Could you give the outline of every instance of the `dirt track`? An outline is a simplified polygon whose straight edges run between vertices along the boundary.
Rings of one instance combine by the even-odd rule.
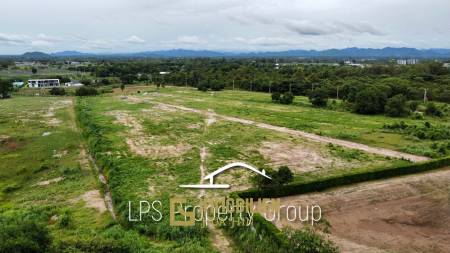
[[[362,144],[318,135],[302,131],[290,129],[285,127],[276,126],[272,125],[239,118],[221,115],[212,112],[195,109],[182,106],[173,105],[162,103],[158,103],[158,104],[166,107],[170,107],[185,111],[187,111],[212,116],[210,115],[214,115],[214,117],[233,122],[249,125],[253,125],[257,127],[271,130],[309,139],[315,141],[323,143],[330,143],[344,147],[353,149],[357,149],[369,153],[377,154],[378,155],[408,160],[414,162],[420,162],[425,161],[431,158],[421,156],[413,155],[392,150],[382,148],[372,147]]]
[[[322,209],[323,215],[331,225],[331,238],[340,248],[342,252],[440,252],[450,252],[450,168],[434,172],[409,176],[376,182],[360,184],[327,192],[282,198],[282,205],[304,206],[318,204]],[[276,225],[280,227],[284,226],[301,227],[300,222],[288,222],[284,216]]]

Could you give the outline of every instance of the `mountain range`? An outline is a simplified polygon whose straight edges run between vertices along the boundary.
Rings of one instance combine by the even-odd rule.
[[[388,47],[380,49],[368,48],[361,48],[351,47],[353,48],[320,50],[296,50],[278,51],[256,52],[226,52],[202,50],[194,50],[178,49],[154,51],[149,51],[130,53],[87,53],[75,51],[66,51],[47,54],[40,52],[28,52],[22,55],[15,56],[25,59],[40,59],[63,58],[198,58],[219,58],[223,57],[246,58],[271,57],[272,58],[298,57],[305,58],[450,58],[450,49],[434,49],[398,48]]]

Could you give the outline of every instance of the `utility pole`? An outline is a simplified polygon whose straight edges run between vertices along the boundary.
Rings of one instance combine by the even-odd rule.
[[[272,81],[269,81],[269,93],[271,93],[271,87]]]
[[[336,89],[337,89],[336,94],[336,98],[338,101],[339,97],[339,86],[337,86]]]
[[[428,100],[427,95],[427,93],[428,89],[426,88],[424,88],[424,95],[423,100],[425,104]]]
[[[235,80],[233,78],[232,82],[233,88],[233,92],[235,89]]]
[[[292,88],[291,90],[292,82],[290,82],[289,85],[289,92],[292,93]]]

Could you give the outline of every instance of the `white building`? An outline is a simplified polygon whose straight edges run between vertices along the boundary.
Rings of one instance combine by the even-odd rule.
[[[68,82],[64,84],[66,87],[79,87],[85,85],[78,81],[70,81],[72,82]]]
[[[13,86],[17,88],[19,88],[23,86],[24,84],[24,82],[20,81],[15,81],[14,83],[13,81]]]
[[[60,80],[58,79],[36,79],[34,80],[28,80],[28,87],[33,88],[44,88],[59,87],[60,85]]]
[[[418,63],[420,61],[417,59],[398,59],[397,62],[398,65],[414,65]]]

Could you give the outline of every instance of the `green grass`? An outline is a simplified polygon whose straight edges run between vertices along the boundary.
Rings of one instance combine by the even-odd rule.
[[[62,98],[40,97],[16,97],[6,100],[0,100],[0,135],[2,139],[0,143],[0,216],[14,215],[36,216],[38,221],[46,224],[53,239],[52,245],[82,240],[86,242],[101,238],[109,238],[112,230],[125,234],[136,242],[137,248],[148,249],[159,248],[148,240],[134,232],[127,232],[119,227],[110,227],[115,224],[108,212],[100,213],[94,209],[86,207],[84,202],[78,198],[85,192],[101,188],[92,169],[80,163],[80,148],[83,143],[81,136],[75,125],[75,117],[72,105],[59,108],[55,106],[55,113],[54,117],[62,122],[58,125],[48,125],[50,118],[43,116],[48,113],[48,108],[60,102]],[[42,186],[36,183],[63,176],[61,181]],[[66,226],[61,226],[60,221],[64,218],[67,222]],[[64,153],[60,158],[53,155],[60,153]],[[47,137],[42,135],[46,132],[51,132]],[[51,217],[59,217],[52,221]],[[63,98],[71,101],[71,98]]]
[[[380,115],[359,115],[348,112],[315,108],[311,106],[306,97],[297,96],[293,105],[283,105],[271,103],[270,94],[253,92],[241,91],[201,92],[194,89],[177,87],[166,87],[159,90],[161,96],[152,96],[152,100],[173,104],[183,105],[188,107],[206,110],[211,109],[218,113],[272,124],[332,137],[349,140],[373,146],[398,150],[405,150],[405,146],[415,146],[418,142],[406,134],[390,133],[383,130],[383,124],[390,124],[402,120],[409,124],[419,124],[424,121],[408,118],[393,118]],[[449,117],[441,118],[425,117],[424,122],[439,123],[450,126]],[[154,88],[141,87],[142,91],[154,91]],[[421,141],[422,145],[430,146],[432,141]]]

